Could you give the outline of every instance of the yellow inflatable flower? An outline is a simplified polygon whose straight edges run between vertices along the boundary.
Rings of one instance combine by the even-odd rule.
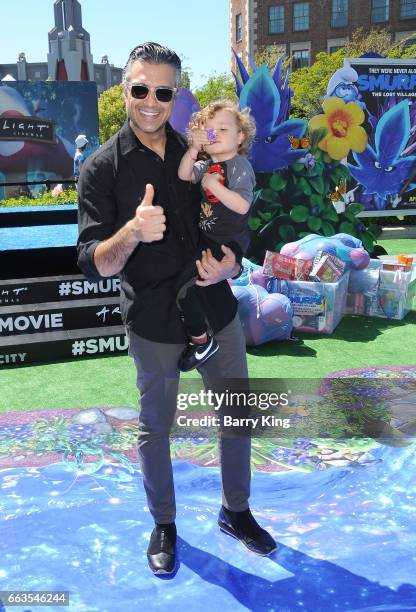
[[[350,150],[358,152],[363,152],[368,142],[368,136],[361,124],[363,123],[365,117],[362,108],[355,102],[350,102],[346,103],[341,99],[337,97],[330,97],[325,100],[322,105],[325,114],[318,115],[312,118],[309,122],[309,126],[311,130],[323,128],[327,130],[326,136],[320,141],[318,146],[321,150],[326,151],[331,158],[335,160],[340,160],[347,156]]]

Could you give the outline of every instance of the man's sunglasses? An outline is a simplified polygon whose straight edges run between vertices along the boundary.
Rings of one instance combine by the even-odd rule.
[[[127,81],[126,86],[131,89],[131,94],[134,99],[139,99],[143,100],[148,96],[150,89],[154,92],[156,97],[159,102],[168,102],[172,101],[173,97],[177,92],[177,88],[173,88],[165,86],[156,87],[152,88],[146,85],[142,84],[128,83]]]

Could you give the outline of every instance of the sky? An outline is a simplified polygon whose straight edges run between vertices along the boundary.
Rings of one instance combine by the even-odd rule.
[[[100,63],[102,55],[108,55],[110,63],[118,67],[123,67],[132,48],[141,42],[154,41],[172,47],[183,59],[183,68],[191,71],[191,90],[201,86],[212,73],[230,72],[229,0],[210,0],[206,1],[180,0],[81,0],[83,27],[89,32],[94,63]],[[28,62],[43,62],[47,60],[48,46],[48,32],[54,25],[53,0],[0,0],[1,10],[0,63],[13,63],[17,61],[19,52],[24,51]]]

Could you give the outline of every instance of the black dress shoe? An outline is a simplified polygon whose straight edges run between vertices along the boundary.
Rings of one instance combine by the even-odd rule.
[[[170,574],[174,572],[176,564],[176,527],[174,523],[163,525],[156,524],[151,536],[147,553],[148,563],[150,568],[154,574]]]
[[[275,551],[277,547],[276,543],[272,537],[267,531],[260,527],[251,513],[250,509],[240,512],[233,512],[222,506],[218,518],[218,524],[221,530],[237,539],[251,551],[262,556],[266,556]]]

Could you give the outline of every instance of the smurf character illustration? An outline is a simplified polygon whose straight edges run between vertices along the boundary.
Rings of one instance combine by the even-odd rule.
[[[353,153],[353,158],[357,165],[348,163],[348,167],[352,176],[362,187],[362,197],[366,200],[370,197],[376,210],[386,209],[390,204],[394,209],[401,200],[402,193],[416,189],[416,184],[412,178],[416,169],[416,156],[406,154],[414,147],[407,147],[408,143],[412,136],[411,130],[410,105],[409,100],[403,100],[384,113],[376,124],[373,136],[362,153]]]
[[[366,104],[362,101],[362,97],[359,93],[358,87],[354,84],[358,81],[358,74],[355,69],[350,66],[346,60],[344,66],[336,71],[331,78],[328,84],[325,99],[334,96],[343,99],[347,103],[353,101],[359,104],[361,108],[366,109]]]

